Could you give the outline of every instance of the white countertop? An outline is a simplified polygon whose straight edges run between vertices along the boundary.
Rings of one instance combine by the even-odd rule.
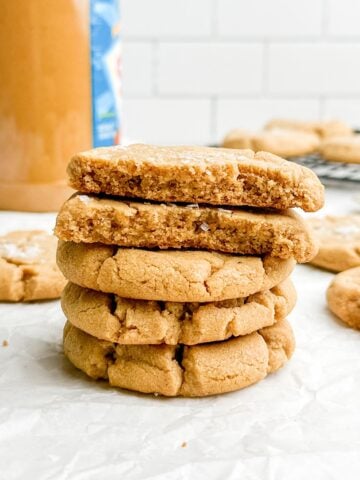
[[[360,333],[341,324],[326,308],[325,291],[333,275],[309,266],[297,266],[293,277],[298,293],[298,303],[289,318],[295,331],[297,346],[294,356],[286,367],[257,384],[241,391],[203,399],[170,399],[141,395],[108,388],[105,383],[90,381],[63,358],[61,343],[64,320],[58,301],[29,304],[0,304],[0,479],[69,480],[154,479],[158,480],[201,479],[302,480],[307,477],[318,480],[327,479],[360,479]],[[0,234],[13,229],[38,228],[51,229],[55,217],[51,214],[28,214],[0,212]],[[326,207],[318,214],[360,212],[360,204],[354,201],[355,189],[342,190],[328,189]],[[9,341],[8,347],[1,347],[3,340]]]

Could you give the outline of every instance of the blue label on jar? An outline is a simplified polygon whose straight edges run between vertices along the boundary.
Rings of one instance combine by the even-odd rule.
[[[120,143],[120,126],[121,71],[120,13],[119,0],[91,0],[90,4],[91,60],[92,88],[92,120],[93,142],[94,147],[114,145]]]

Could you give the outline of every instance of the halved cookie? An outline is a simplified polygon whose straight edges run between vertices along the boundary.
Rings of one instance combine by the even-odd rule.
[[[243,205],[284,209],[298,206],[306,211],[315,211],[322,207],[324,199],[324,189],[317,177],[311,170],[266,152],[255,153],[250,150],[223,149],[219,148],[182,146],[167,147],[137,144],[139,145],[119,146],[99,148],[77,154],[71,160],[67,169],[71,187],[85,193],[100,193],[169,202],[207,203],[218,205]]]
[[[284,259],[293,257],[300,263],[309,261],[317,252],[317,245],[305,221],[293,211],[256,210],[240,208],[219,208],[195,204],[185,205],[146,203],[102,198],[80,194],[76,194],[65,203],[58,214],[55,232],[59,238],[68,241],[91,243],[97,242],[127,247],[164,248],[182,249],[191,248],[249,255],[258,255],[269,254]]]

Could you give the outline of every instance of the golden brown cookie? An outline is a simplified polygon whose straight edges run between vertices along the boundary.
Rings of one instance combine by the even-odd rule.
[[[266,124],[265,128],[266,130],[279,129],[287,129],[312,133],[318,135],[319,139],[324,139],[339,136],[349,136],[353,134],[352,128],[344,122],[336,120],[310,121],[306,121],[286,119],[274,119]]]
[[[292,210],[278,211],[221,208],[200,206],[196,204],[188,205],[160,204],[123,201],[78,194],[66,201],[58,215],[55,232],[58,237],[67,241],[110,244],[128,247],[163,248],[192,248],[249,255],[258,255],[269,254],[283,259],[293,257],[300,263],[309,261],[317,252],[317,245],[303,219]]]
[[[66,281],[56,264],[56,250],[57,238],[42,231],[16,231],[0,237],[0,301],[28,301],[44,299],[50,299],[59,297],[66,283]]]
[[[164,147],[138,144],[125,147],[121,146],[98,148],[75,155],[67,166],[71,186],[84,193],[102,193],[119,196],[169,202],[208,203],[218,205],[243,205],[284,209],[294,207],[299,207],[307,211],[316,211],[323,206],[323,187],[314,173],[309,169],[265,152],[254,153],[253,151],[204,147]]]
[[[312,218],[308,222],[319,242],[320,247],[318,253],[311,261],[312,264],[332,271],[338,272],[346,270],[353,267],[360,266],[360,215],[350,215],[340,216],[327,216],[323,218]]]
[[[113,293],[125,298],[179,302],[206,302],[219,301],[247,296],[260,291],[271,289],[289,276],[295,265],[294,259],[283,260],[269,256],[261,257],[239,256],[203,251],[169,250],[157,251],[122,248],[97,244],[88,244],[59,241],[57,259],[59,267],[68,280],[81,286],[104,292]]]
[[[234,130],[226,136],[223,143],[223,147],[230,148],[250,148],[255,151],[266,151],[285,158],[304,155],[315,152],[320,147],[319,136],[313,133],[299,130],[276,128],[271,129],[256,133],[251,133],[240,130]]]
[[[167,396],[205,396],[228,392],[240,389],[262,380],[268,374],[282,367],[291,356],[295,345],[292,329],[286,320],[282,320],[275,325],[244,336],[220,342],[193,346],[147,345],[120,345],[97,339],[67,323],[64,329],[64,351],[69,360],[78,368],[94,379],[107,379],[112,386],[148,393],[155,393]]]
[[[360,267],[356,267],[337,274],[331,283],[327,291],[327,300],[330,310],[344,322],[353,328],[360,329]]]
[[[321,153],[323,157],[327,160],[336,162],[353,163],[360,163],[360,135],[354,135],[350,136],[344,136],[331,138],[323,142],[321,149]]]
[[[248,149],[253,150],[253,140],[255,133],[251,131],[236,128],[228,132],[223,141],[222,146],[223,148],[244,149]]]
[[[192,345],[224,340],[234,336],[245,335],[271,325],[287,316],[295,305],[296,293],[291,281],[287,280],[270,290],[254,294],[248,297],[220,302],[202,304],[196,303],[180,303],[133,300],[84,288],[71,283],[65,287],[62,297],[62,307],[66,317],[76,327],[97,338],[120,344],[158,344],[165,343],[171,345],[181,344]]]

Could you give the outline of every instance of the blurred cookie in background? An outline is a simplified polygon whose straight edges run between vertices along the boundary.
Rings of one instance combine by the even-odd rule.
[[[56,264],[56,253],[57,241],[56,237],[43,231],[15,231],[0,237],[0,301],[28,301],[59,298],[66,281]]]
[[[340,136],[349,136],[353,135],[353,130],[349,125],[342,121],[338,120],[306,121],[287,119],[273,119],[266,124],[264,128],[265,130],[284,129],[306,132],[316,134],[321,139],[323,139]]]
[[[288,129],[279,127],[254,133],[249,132],[245,130],[237,129],[230,132],[225,138],[223,142],[223,147],[228,148],[236,148],[241,149],[248,148],[257,151],[267,151],[279,156],[284,157],[300,156],[309,154],[318,150],[320,145],[319,137],[315,133],[305,131]]]
[[[327,160],[337,162],[351,163],[355,163],[360,164],[360,134],[356,135],[348,136],[341,136],[328,139],[322,143],[321,148],[321,153],[323,157]]]
[[[318,240],[320,245],[319,252],[310,262],[312,264],[334,272],[340,272],[355,267],[360,266],[360,215],[350,215],[340,216],[327,216],[323,218],[315,218],[308,220],[308,224],[312,229],[315,236]]]
[[[331,311],[344,322],[353,328],[360,329],[360,266],[337,274],[331,283],[327,291],[327,299],[328,305]]]

